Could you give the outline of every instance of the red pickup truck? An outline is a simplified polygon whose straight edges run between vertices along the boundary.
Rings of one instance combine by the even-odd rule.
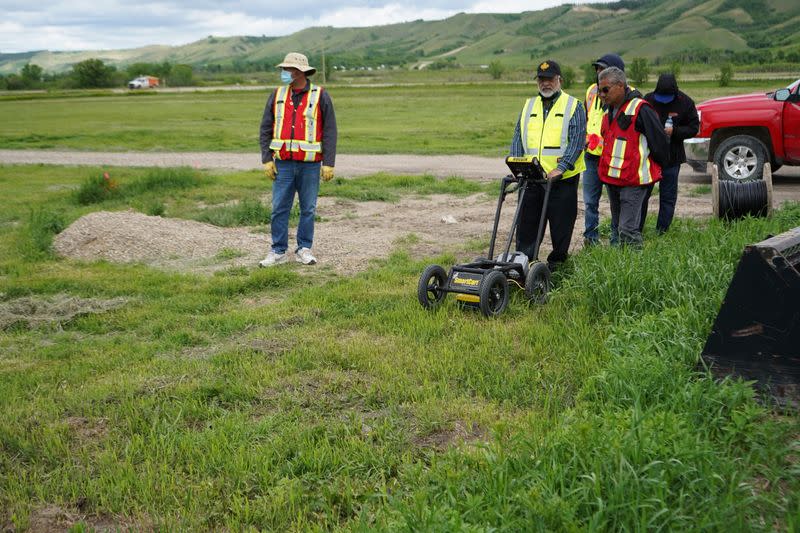
[[[773,171],[783,165],[800,165],[800,79],[785,88],[770,92],[718,98],[706,101],[697,105],[701,129],[696,137],[684,141],[688,162],[697,172],[705,172],[708,161],[718,165],[720,179],[743,181],[761,179],[764,162],[770,162]]]

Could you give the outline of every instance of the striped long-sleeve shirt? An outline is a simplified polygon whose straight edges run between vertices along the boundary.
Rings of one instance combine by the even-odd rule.
[[[574,169],[578,157],[585,147],[586,127],[586,116],[585,111],[582,105],[578,105],[568,124],[568,143],[563,155],[557,165],[558,169],[563,172]],[[522,143],[521,134],[521,126],[518,118],[510,147],[510,156],[516,157],[523,156],[525,152],[525,148]],[[560,91],[549,100],[553,103],[560,94]],[[547,106],[544,112],[544,118],[546,118],[551,106]]]

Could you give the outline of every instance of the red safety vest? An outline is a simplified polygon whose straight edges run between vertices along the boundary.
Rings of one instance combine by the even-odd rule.
[[[274,117],[273,136],[270,147],[277,159],[314,162],[322,160],[322,122],[319,104],[323,88],[309,83],[309,89],[303,93],[299,105],[295,107],[292,99],[291,90],[288,85],[282,86],[277,89],[274,101],[273,110]]]
[[[650,104],[639,98],[632,98],[618,114],[615,120],[609,126],[609,113],[605,114],[602,125],[603,149],[598,169],[599,176],[602,182],[609,184],[623,186],[636,186],[654,183],[661,178],[661,166],[650,159],[650,152],[646,137],[635,129],[635,123],[642,106]],[[623,113],[630,118],[627,129],[623,129],[618,122]]]

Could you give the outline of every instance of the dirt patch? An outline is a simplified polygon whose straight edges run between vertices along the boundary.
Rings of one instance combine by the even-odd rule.
[[[329,419],[347,422],[357,419],[362,422],[362,435],[366,437],[371,433],[376,420],[388,416],[388,410],[377,404],[375,398],[368,399],[372,394],[373,379],[370,375],[354,370],[324,370],[320,369],[287,376],[264,390],[261,395],[261,401],[253,416],[256,419],[298,409],[308,416],[319,419]]]
[[[29,531],[46,533],[67,531],[78,523],[88,526],[88,530],[99,532],[134,531],[154,531],[154,526],[147,520],[141,521],[104,515],[96,516],[82,514],[79,509],[70,510],[54,505],[49,505],[32,510],[29,519]],[[77,508],[81,508],[82,502],[78,502]]]
[[[66,419],[67,426],[72,434],[81,442],[86,442],[95,441],[104,438],[108,433],[108,418],[100,418],[93,420],[85,417],[71,416]]]
[[[128,300],[124,298],[103,299],[87,298],[82,298],[64,294],[42,297],[24,297],[11,300],[0,303],[0,330],[11,328],[21,324],[30,328],[46,325],[59,327],[77,317],[83,315],[101,313],[118,308],[126,304]]]
[[[203,360],[208,359],[220,353],[228,351],[251,351],[263,356],[266,359],[273,359],[285,353],[291,349],[292,345],[291,341],[275,337],[265,333],[259,336],[253,335],[247,338],[227,343],[187,347],[177,352],[164,353],[162,357],[192,360],[192,359]]]
[[[278,403],[282,402],[304,408],[318,408],[321,412],[338,413],[347,409],[362,410],[364,403],[363,392],[369,388],[372,379],[367,375],[353,370],[343,371],[327,370],[317,370],[294,375],[265,390],[261,397],[268,403]]]
[[[347,275],[365,270],[373,259],[385,259],[398,246],[406,248],[415,259],[447,252],[462,251],[475,242],[488,243],[497,197],[480,193],[465,197],[449,195],[408,196],[395,203],[354,201],[323,197],[319,199],[318,211],[321,221],[316,224],[314,251],[320,263],[309,270],[328,266],[340,274]],[[132,211],[117,212],[95,212],[82,217],[54,239],[54,249],[63,256],[88,261],[101,259],[121,263],[144,263],[158,268],[205,273],[241,266],[254,267],[269,249],[270,236],[262,233],[253,233],[249,228],[223,228],[199,222],[150,216]],[[710,194],[689,195],[694,185],[682,185],[676,213],[679,217],[707,217],[711,215]],[[511,194],[505,205],[498,242],[504,243],[516,203]],[[579,198],[579,214],[573,235],[571,251],[576,252],[582,246],[583,204]],[[608,202],[604,195],[600,205],[601,216],[609,216]],[[542,258],[552,248],[547,234],[542,247]],[[657,196],[651,200],[650,218],[657,215]],[[236,250],[241,256],[221,259],[228,250]],[[290,249],[295,244],[291,236]]]
[[[418,448],[431,449],[438,451],[442,451],[448,447],[464,443],[483,442],[488,441],[488,435],[486,431],[475,423],[466,423],[457,419],[451,426],[437,430],[427,434],[418,436],[412,439],[412,443]]]

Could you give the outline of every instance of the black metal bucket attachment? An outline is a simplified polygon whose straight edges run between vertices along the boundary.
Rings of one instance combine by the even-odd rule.
[[[780,405],[800,407],[800,226],[779,235],[746,247],[730,284],[711,332],[701,354],[714,375],[720,377],[731,375],[755,381],[757,389],[769,395]]]

